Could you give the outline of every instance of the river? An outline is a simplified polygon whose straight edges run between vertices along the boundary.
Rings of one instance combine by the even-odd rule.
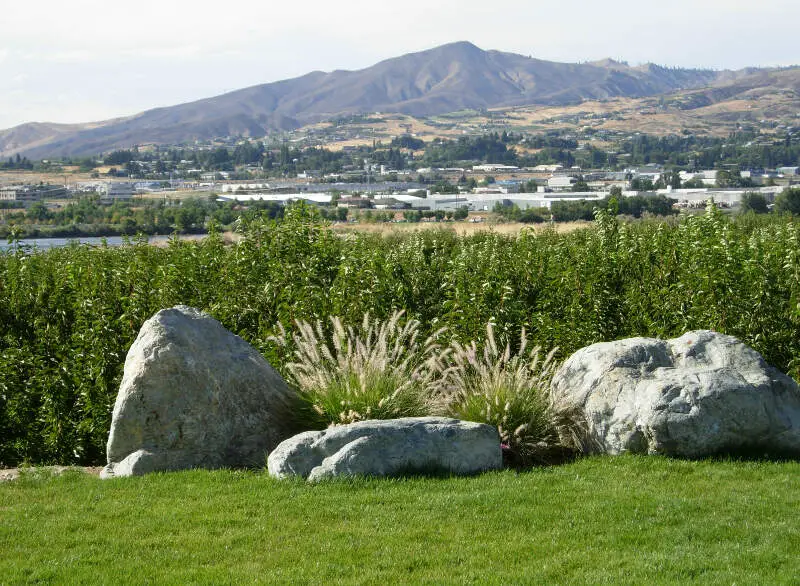
[[[81,237],[59,238],[36,238],[22,239],[17,242],[22,246],[42,250],[51,248],[68,246],[73,242],[95,246],[101,246],[104,242],[109,246],[120,246],[123,242],[123,236],[110,236],[106,237]],[[170,239],[170,236],[162,235],[148,237],[148,242],[152,244],[165,243]],[[0,241],[0,251],[8,250],[14,246],[6,241]],[[183,239],[196,239],[203,236],[193,235],[179,236]],[[129,237],[127,240],[132,241],[133,237]]]

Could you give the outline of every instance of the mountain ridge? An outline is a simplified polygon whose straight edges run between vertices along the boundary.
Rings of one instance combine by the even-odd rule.
[[[83,125],[28,123],[0,132],[0,156],[22,154],[31,158],[90,155],[138,144],[178,144],[224,136],[262,136],[272,131],[285,131],[340,116],[378,111],[424,117],[461,110],[536,105],[550,106],[617,97],[644,97],[725,83],[734,85],[744,79],[770,75],[771,70],[721,71],[671,68],[650,64],[635,67],[609,59],[587,63],[559,63],[496,50],[484,50],[467,41],[462,41],[388,59],[359,70],[314,71],[298,77],[254,86],[187,103],[153,109],[126,117]]]

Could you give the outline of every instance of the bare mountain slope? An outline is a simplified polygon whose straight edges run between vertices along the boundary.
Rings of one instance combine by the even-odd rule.
[[[75,124],[29,123],[6,130],[0,130],[0,155],[10,155],[48,145],[59,140],[64,137],[70,137],[81,131],[101,126],[113,122],[109,121],[104,123]]]
[[[426,116],[468,108],[483,108],[534,104],[555,105],[612,97],[640,97],[708,86],[720,78],[738,79],[734,72],[670,69],[652,65],[634,67],[612,61],[577,64],[555,63],[509,53],[482,50],[466,41],[387,60],[360,71],[314,72],[298,78],[251,87],[215,97],[172,107],[154,109],[131,117],[84,128],[60,128],[49,135],[35,133],[26,125],[0,133],[0,155],[5,156],[19,152],[33,158],[50,156],[91,154],[141,143],[175,144],[228,135],[262,136],[271,130],[286,130],[344,114],[380,111]],[[27,132],[36,139],[26,142],[19,138]]]

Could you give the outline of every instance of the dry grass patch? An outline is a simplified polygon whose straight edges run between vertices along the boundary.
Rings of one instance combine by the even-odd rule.
[[[338,233],[362,233],[379,234],[383,236],[406,234],[429,230],[444,230],[451,231],[461,236],[469,236],[483,232],[491,232],[499,234],[517,236],[524,230],[539,232],[550,229],[554,230],[558,233],[569,233],[574,231],[591,227],[593,223],[577,221],[573,222],[532,224],[516,223],[500,223],[489,221],[483,222],[430,222],[408,223],[381,223],[369,224],[363,223],[333,224],[332,229]]]

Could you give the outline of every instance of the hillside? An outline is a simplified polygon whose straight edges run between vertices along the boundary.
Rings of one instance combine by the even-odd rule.
[[[576,136],[593,137],[595,146],[603,147],[602,137],[622,133],[641,133],[658,136],[688,133],[707,136],[724,137],[743,130],[782,137],[800,126],[800,84],[800,68],[788,68],[782,70],[746,72],[736,75],[727,71],[711,86],[637,98],[613,97],[556,105],[533,104],[485,109],[467,109],[423,117],[394,113],[385,113],[321,122],[293,131],[292,139],[300,144],[323,146],[334,151],[345,147],[371,144],[376,140],[388,144],[394,137],[407,133],[425,141],[441,138],[452,139],[464,136],[506,131],[527,134],[547,132],[572,133]]]
[[[367,112],[393,112],[423,117],[465,109],[478,109],[530,105],[562,105],[615,97],[642,97],[707,86],[721,79],[739,79],[739,73],[664,68],[653,65],[634,67],[609,60],[578,64],[557,63],[499,51],[485,51],[467,42],[460,42],[387,60],[360,71],[313,72],[298,78],[255,86],[211,98],[170,107],[154,109],[126,118],[89,125],[66,126],[26,124],[0,133],[0,157],[20,153],[32,158],[65,155],[85,155],[143,143],[177,144],[230,135],[261,136],[270,131],[289,130],[342,115]]]
[[[70,137],[82,131],[97,128],[115,121],[109,121],[100,123],[78,124],[28,123],[6,130],[0,130],[0,155],[9,156],[19,153],[23,153],[41,147],[45,147],[66,137]]]

